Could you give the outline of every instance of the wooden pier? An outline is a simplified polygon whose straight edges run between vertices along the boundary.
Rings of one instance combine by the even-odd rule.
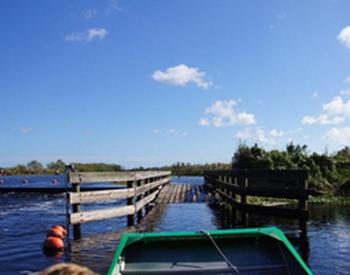
[[[298,219],[300,228],[302,232],[306,232],[306,223],[308,216],[308,197],[309,193],[307,181],[307,171],[303,170],[218,170],[214,171],[208,171],[204,174],[206,190],[215,197],[219,204],[221,203],[224,207],[229,206],[241,212],[242,222],[245,226],[248,226],[248,217],[249,213],[276,216],[285,218]],[[253,196],[259,198],[269,198],[278,199],[274,202],[253,204],[248,202],[247,196]],[[296,202],[291,204],[283,200],[291,200]],[[277,200],[282,199],[282,201]]]
[[[159,195],[156,202],[159,204],[179,203],[183,203],[204,202],[205,200],[205,196],[203,188],[203,186],[194,185],[188,184],[171,184],[164,186]]]
[[[299,220],[300,229],[305,233],[308,216],[308,197],[310,193],[307,182],[307,172],[303,170],[218,170],[205,172],[204,176],[205,182],[204,186],[187,184],[169,184],[171,179],[171,173],[167,171],[83,173],[67,169],[66,175],[67,189],[67,225],[72,225],[74,239],[81,239],[81,224],[89,222],[118,217],[127,217],[127,226],[132,226],[139,223],[150,211],[155,204],[159,206],[174,203],[183,203],[204,202],[215,198],[216,202],[225,208],[235,209],[232,214],[236,220],[235,210],[240,211],[243,225],[248,227],[249,213],[275,216]],[[121,183],[125,186],[119,189],[91,190],[82,190],[81,185],[92,183],[102,183],[109,182]],[[120,201],[125,200],[125,204],[115,207],[82,211],[81,204],[99,204],[106,201]],[[248,197],[255,197],[256,203]],[[261,198],[273,198],[267,201]]]
[[[131,226],[135,224],[135,219],[138,223],[148,212],[163,186],[170,182],[170,172],[166,171],[130,172],[111,172],[89,173],[82,173],[75,171],[70,167],[66,168],[66,180],[67,186],[71,184],[71,191],[66,191],[67,201],[67,226],[73,225],[73,239],[81,239],[81,224],[83,223],[106,219],[127,216],[127,225]],[[116,190],[84,191],[81,190],[81,185],[91,183],[101,183],[103,182],[112,182],[125,184],[125,188]],[[120,201],[126,200],[126,205],[117,207],[85,211],[81,211],[81,204],[94,204],[109,201]]]

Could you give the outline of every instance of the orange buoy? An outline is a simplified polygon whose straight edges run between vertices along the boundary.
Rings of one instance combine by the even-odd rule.
[[[58,257],[63,255],[64,248],[64,244],[63,240],[57,237],[49,236],[51,237],[47,237],[43,243],[42,247],[43,251],[44,254],[49,257]]]
[[[53,249],[60,250],[64,249],[64,244],[63,240],[57,237],[51,236],[50,236],[46,238],[43,244],[44,249],[45,248],[49,248]]]
[[[65,237],[65,235],[62,230],[59,229],[61,228],[53,227],[55,228],[50,228],[47,232],[47,237],[56,237],[62,239],[66,238]]]
[[[67,235],[67,231],[65,226],[60,224],[55,224],[57,225],[54,225],[50,228],[53,229],[57,229],[63,233],[64,237],[68,236]]]

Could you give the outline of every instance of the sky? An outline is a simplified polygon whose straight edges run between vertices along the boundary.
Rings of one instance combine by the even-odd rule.
[[[267,149],[282,149],[290,142],[308,145],[309,151],[332,152],[350,143],[350,0],[265,0],[159,0],[139,1],[133,0],[59,1],[9,0],[0,2],[0,22],[2,29],[0,40],[0,166],[11,166],[35,159],[44,163],[59,159],[69,162],[96,162],[117,163],[126,167],[167,165],[177,162],[205,163],[210,162],[229,162],[240,141],[249,144],[257,143]]]

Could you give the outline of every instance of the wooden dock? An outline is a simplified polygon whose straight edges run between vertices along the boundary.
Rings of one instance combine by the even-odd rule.
[[[184,184],[169,184],[165,186],[164,186],[159,195],[156,201],[156,203],[160,204],[179,203],[185,203],[204,202],[206,198],[205,194],[204,193],[203,187],[198,185]]]
[[[205,185],[208,192],[214,195],[218,202],[225,208],[230,207],[242,213],[242,223],[248,227],[248,213],[275,216],[284,218],[299,219],[299,227],[302,232],[306,232],[307,221],[308,217],[308,197],[310,193],[307,181],[308,175],[306,170],[275,170],[263,169],[257,170],[240,169],[225,170],[207,171],[204,176],[206,181]],[[289,201],[293,201],[296,203],[289,204],[285,202],[254,203],[250,203],[247,198],[249,196],[264,198],[280,199]]]
[[[66,194],[67,202],[66,207],[67,213],[67,228],[72,224],[73,230],[73,238],[76,240],[81,238],[81,224],[94,221],[119,217],[127,217],[127,225],[131,226],[141,221],[144,216],[148,214],[161,189],[170,182],[170,178],[171,172],[167,171],[118,172],[101,172],[95,173],[93,172],[87,173],[75,171],[73,167],[67,165],[65,174],[66,184],[72,186],[71,191],[67,190]],[[100,182],[99,183],[107,182],[124,183],[126,188],[115,190],[85,191],[81,191],[81,185]],[[99,204],[106,201],[121,201],[126,199],[126,205],[122,206],[105,208],[92,210],[81,210],[81,204]]]

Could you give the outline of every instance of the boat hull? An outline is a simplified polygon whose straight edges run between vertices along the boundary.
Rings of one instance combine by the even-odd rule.
[[[148,233],[128,233],[123,235],[115,255],[108,274],[233,274],[237,273],[248,274],[313,274],[282,232],[274,227],[264,228],[219,230],[204,232],[170,232]]]

